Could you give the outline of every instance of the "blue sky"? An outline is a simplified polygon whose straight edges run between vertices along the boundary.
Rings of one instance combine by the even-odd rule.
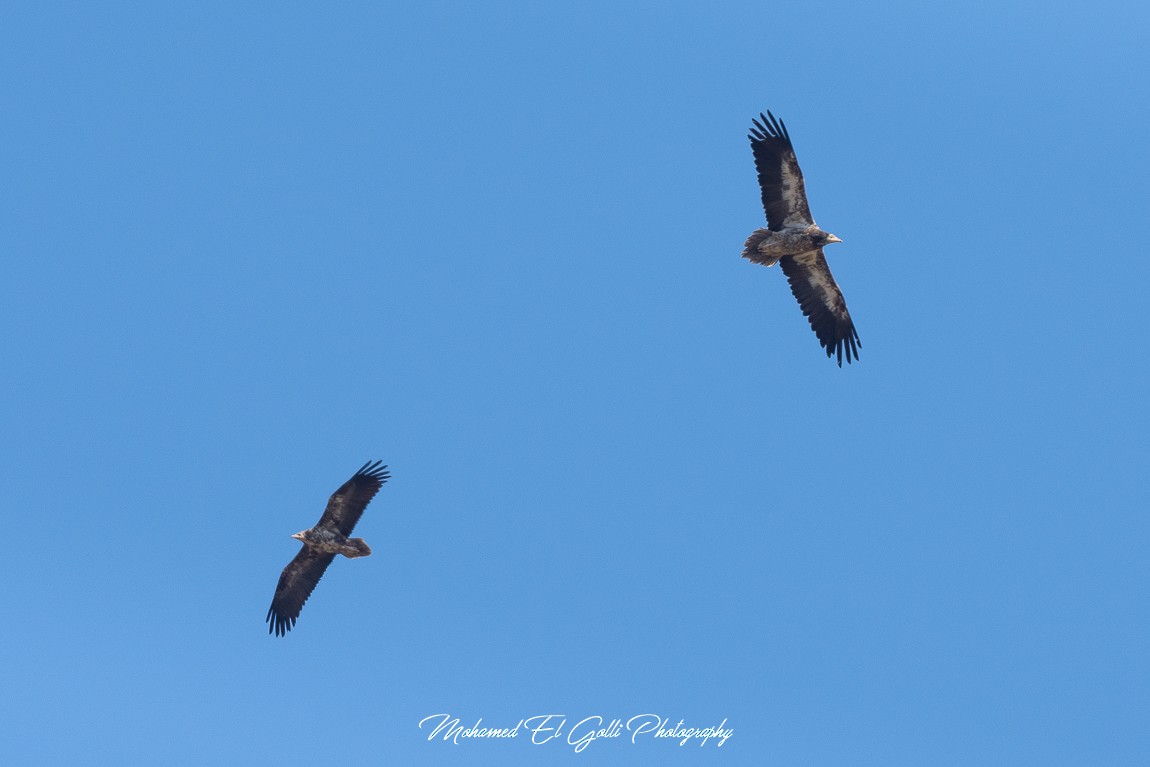
[[[0,750],[15,764],[313,764],[332,755],[366,764],[1145,764],[1150,752],[1146,395],[1150,371],[1141,343],[1146,231],[1148,11],[1134,4],[573,3],[100,4],[15,2],[0,8],[0,202],[3,496],[6,535]],[[844,239],[827,254],[862,336],[861,363],[840,369],[824,357],[780,274],[739,259],[744,237],[763,222],[747,134],[752,115],[769,108],[790,126],[817,221]],[[375,556],[333,564],[288,638],[269,638],[263,620],[278,575],[331,492],[366,460],[380,458],[394,473],[358,526]],[[575,753],[566,736],[579,720],[650,715],[734,730],[722,747],[622,735]],[[418,721],[441,712],[497,728],[549,713],[568,718],[557,740],[429,742]]]

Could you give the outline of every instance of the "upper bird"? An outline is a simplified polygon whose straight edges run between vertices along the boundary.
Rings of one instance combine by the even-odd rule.
[[[769,266],[779,263],[801,308],[829,357],[836,353],[840,368],[845,355],[846,361],[858,360],[858,348],[862,346],[840,289],[832,276],[823,254],[823,247],[828,244],[842,242],[838,237],[819,228],[811,215],[806,197],[803,178],[786,126],[769,112],[754,121],[749,137],[752,146],[768,228],[755,230],[746,241],[742,256],[754,262]]]
[[[369,462],[361,468],[331,496],[320,520],[313,528],[296,533],[291,536],[301,541],[304,546],[282,572],[266,620],[269,624],[269,632],[283,637],[294,625],[305,603],[322,576],[338,553],[350,558],[370,556],[371,550],[362,538],[348,538],[368,504],[390,476],[381,461]]]

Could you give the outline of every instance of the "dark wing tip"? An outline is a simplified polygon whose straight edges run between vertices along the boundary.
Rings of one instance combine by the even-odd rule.
[[[381,485],[387,482],[390,477],[387,465],[383,465],[381,459],[373,462],[369,461],[362,466],[351,479],[362,477],[377,480]]]
[[[778,119],[768,110],[765,115],[760,113],[759,118],[752,118],[752,127],[748,137],[753,143],[777,141],[787,147],[791,147],[791,141],[784,122]]]
[[[851,364],[853,356],[853,361],[859,361],[859,348],[861,348],[861,341],[852,321],[844,336],[836,339],[828,339],[824,341],[820,332],[820,342],[825,347],[828,358],[836,355],[838,365],[841,369],[845,355],[846,363]]]
[[[285,616],[277,612],[275,608],[275,602],[269,608],[266,620],[269,625],[269,634],[273,634],[277,636],[286,636],[286,634],[294,625],[296,621],[296,617]]]
[[[785,125],[785,122],[780,119],[777,119],[768,109],[767,115],[777,136],[786,140],[789,145],[790,142],[789,133]]]

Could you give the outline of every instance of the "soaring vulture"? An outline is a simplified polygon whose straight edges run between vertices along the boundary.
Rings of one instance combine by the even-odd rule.
[[[823,254],[823,246],[841,241],[838,237],[820,229],[811,215],[806,197],[803,178],[786,126],[769,112],[754,121],[749,137],[752,146],[768,228],[755,230],[746,241],[742,257],[769,267],[778,262],[787,278],[793,293],[828,357],[836,355],[840,368],[845,355],[846,361],[858,360],[861,343],[842,294],[830,271]]]
[[[304,546],[282,572],[266,620],[269,624],[269,632],[283,637],[294,625],[306,601],[337,554],[350,558],[370,556],[371,550],[362,538],[348,538],[361,517],[366,507],[390,476],[381,461],[369,462],[361,468],[331,496],[320,520],[313,528],[296,533],[291,536],[301,541]]]

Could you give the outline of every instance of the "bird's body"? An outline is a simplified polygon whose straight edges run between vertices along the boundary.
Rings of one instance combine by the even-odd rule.
[[[858,349],[861,344],[840,289],[831,274],[823,253],[823,246],[841,241],[838,237],[819,228],[809,210],[803,177],[786,127],[769,112],[756,120],[749,136],[755,160],[768,227],[755,230],[746,241],[742,256],[754,262],[768,266],[779,263],[801,308],[829,357],[836,354],[840,367],[845,356],[847,362],[858,359]]]
[[[814,225],[806,227],[789,227],[776,232],[766,229],[756,229],[745,243],[743,257],[760,264],[771,266],[784,257],[801,257],[813,252],[829,242],[840,242],[838,238],[824,232]]]
[[[351,558],[370,556],[371,550],[363,539],[349,537],[367,505],[390,476],[380,461],[366,463],[330,497],[325,512],[315,527],[291,535],[304,545],[282,572],[266,619],[269,624],[269,632],[282,636],[293,627],[303,606],[327,568],[338,554]]]
[[[372,553],[363,538],[350,538],[341,534],[338,530],[326,528],[313,528],[293,535],[304,544],[306,548],[314,552],[325,554],[341,554],[346,557],[352,558],[368,556]]]

